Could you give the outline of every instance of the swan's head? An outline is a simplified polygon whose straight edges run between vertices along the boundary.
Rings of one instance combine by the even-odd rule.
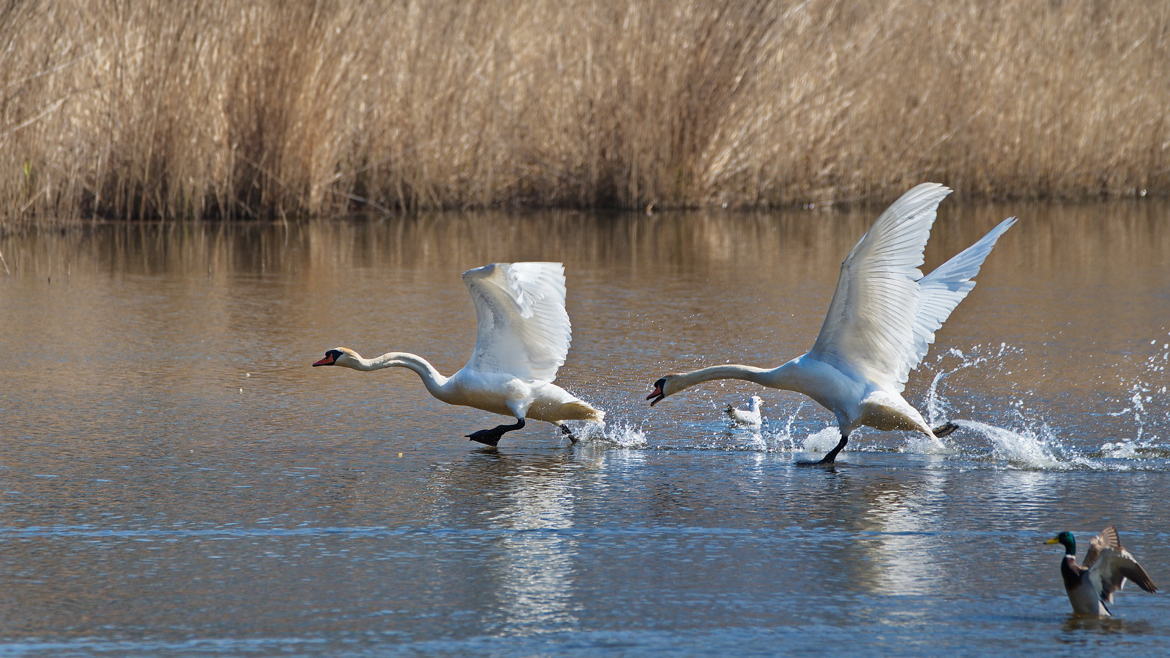
[[[756,395],[752,395],[749,400],[751,410],[758,410],[762,409],[763,401],[761,397]]]
[[[351,349],[343,347],[337,347],[326,351],[324,357],[312,364],[313,367],[322,366],[342,366],[354,368],[359,364],[361,358],[359,354]]]
[[[654,384],[652,392],[648,395],[646,399],[651,401],[649,406],[653,406],[666,397],[682,389],[673,382],[677,375],[672,374],[658,379]]]

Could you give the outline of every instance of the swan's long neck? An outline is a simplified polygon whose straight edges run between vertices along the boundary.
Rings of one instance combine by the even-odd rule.
[[[748,381],[768,386],[773,386],[766,381],[767,375],[773,371],[750,366],[729,364],[708,367],[674,376],[674,384],[677,388],[675,393],[708,381],[724,379],[736,379]]]
[[[765,369],[752,366],[730,364],[713,366],[678,375],[674,379],[677,392],[708,381],[723,379],[736,379],[748,381],[772,388],[802,392],[806,391],[801,382],[800,370],[796,359],[773,369]],[[757,408],[753,403],[753,410]]]
[[[421,357],[410,353],[394,352],[389,352],[378,357],[368,358],[361,357],[356,360],[357,364],[354,369],[368,371],[391,367],[401,367],[409,369],[417,373],[430,393],[437,398],[442,399],[445,392],[443,387],[447,384],[448,378],[439,373],[428,361]]]

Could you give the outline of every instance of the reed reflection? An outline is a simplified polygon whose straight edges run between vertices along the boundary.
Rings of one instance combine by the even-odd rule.
[[[575,507],[573,484],[580,469],[568,448],[555,456],[509,455],[490,450],[479,451],[463,463],[442,468],[434,484],[449,499],[432,522],[441,527],[477,527],[490,532],[481,547],[485,555],[471,581],[495,602],[485,608],[485,621],[498,635],[521,635],[568,630],[576,627],[574,588],[579,559],[577,542],[572,533]]]

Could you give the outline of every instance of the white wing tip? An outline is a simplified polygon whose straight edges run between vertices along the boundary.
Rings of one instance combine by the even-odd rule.
[[[545,261],[529,261],[516,263],[502,262],[492,263],[469,269],[462,273],[462,278],[478,278],[491,275],[497,267],[507,270],[516,267],[523,267],[535,269],[548,269],[563,274],[565,269],[563,263],[559,262]]]
[[[482,278],[488,276],[493,273],[497,264],[495,263],[485,265],[469,269],[463,272],[461,276],[464,279]]]
[[[903,196],[927,194],[934,196],[945,197],[953,192],[952,188],[942,184],[933,182],[924,182],[915,186],[906,192]]]

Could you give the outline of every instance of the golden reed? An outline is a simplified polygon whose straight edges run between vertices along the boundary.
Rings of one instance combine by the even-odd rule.
[[[416,1],[174,0],[0,0],[0,223],[83,217],[156,218],[320,216],[354,211],[515,206],[642,207],[769,206],[892,198],[916,182],[935,179],[976,197],[1073,197],[1159,193],[1169,191],[1170,3],[1162,1],[1016,0],[809,0],[802,2],[631,0],[424,0]]]

